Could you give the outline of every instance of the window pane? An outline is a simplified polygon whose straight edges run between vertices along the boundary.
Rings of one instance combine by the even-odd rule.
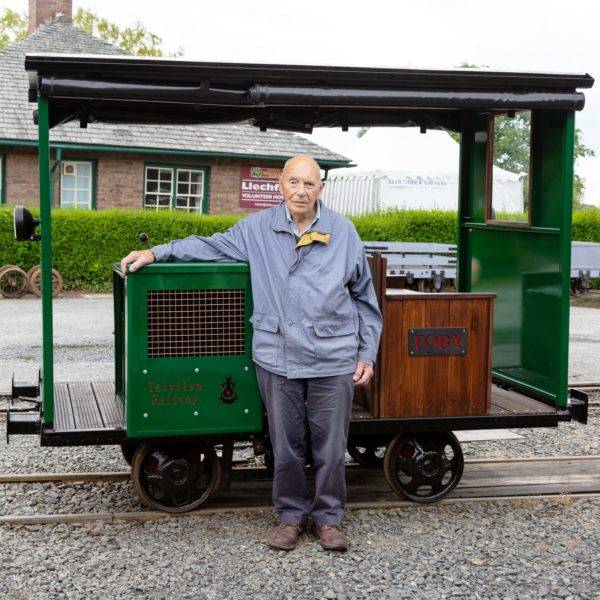
[[[70,203],[74,202],[75,198],[75,194],[74,190],[63,189],[62,191],[61,198],[61,204]]]
[[[157,204],[157,198],[155,195],[147,194],[145,196],[145,205],[148,206],[156,206]]]
[[[166,192],[167,193],[171,192],[171,183],[169,182],[165,182],[161,181],[159,185],[160,189],[160,191],[164,193]]]
[[[146,191],[149,192],[154,192],[158,191],[158,182],[154,181],[147,181],[146,186]]]
[[[492,179],[491,192],[492,196],[489,218],[493,220],[528,223],[529,217],[529,177],[531,138],[531,111],[518,112],[514,117],[499,115],[493,119],[492,158],[493,164],[492,173],[487,175]]]
[[[178,173],[177,178],[178,182],[189,182],[190,180],[190,171],[184,170],[179,170]]]
[[[92,188],[92,163],[88,161],[63,161],[61,171],[61,194],[60,205],[66,207],[73,207],[86,209],[91,208]]]
[[[170,196],[159,196],[158,202],[160,206],[170,206]]]
[[[201,185],[192,183],[191,185],[190,183],[190,188],[189,193],[193,195],[201,195]]]
[[[90,177],[91,175],[91,163],[89,163],[79,162],[75,164],[75,172],[77,176],[85,176]]]
[[[76,178],[72,175],[63,175],[62,178],[62,184],[63,188],[65,188],[74,189],[75,185]]]
[[[170,181],[172,180],[173,172],[171,169],[160,169],[159,172],[159,179],[162,181]]]
[[[158,169],[154,168],[147,168],[146,171],[146,177],[147,179],[158,180]]]
[[[189,193],[189,184],[187,183],[178,183],[177,188],[177,193],[180,194],[185,194]]]
[[[200,171],[192,171],[191,174],[190,180],[193,182],[198,182],[201,180],[202,172]]]
[[[183,207],[187,207],[187,198],[185,197],[177,197],[176,200],[176,206],[179,208]]]

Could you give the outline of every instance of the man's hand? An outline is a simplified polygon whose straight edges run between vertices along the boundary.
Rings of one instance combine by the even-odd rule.
[[[141,251],[132,251],[120,261],[122,275],[126,275],[128,271],[127,268],[129,264],[129,272],[133,272],[136,271],[143,266],[155,262],[155,257],[151,250],[143,250]]]
[[[356,369],[353,378],[355,385],[365,385],[369,382],[372,377],[374,373],[373,366],[370,364],[358,361]]]

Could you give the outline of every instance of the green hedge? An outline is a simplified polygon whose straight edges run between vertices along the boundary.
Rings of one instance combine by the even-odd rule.
[[[138,239],[138,233],[146,232],[152,246],[192,234],[209,235],[217,231],[224,231],[235,223],[240,217],[227,215],[195,215],[181,212],[165,213],[115,210],[97,211],[55,210],[52,218],[53,263],[63,276],[66,289],[84,289],[94,291],[109,291],[111,284],[111,265],[134,249],[146,248]],[[12,209],[4,209],[0,210],[0,265],[15,264],[26,270],[39,262],[39,243],[18,243],[13,238]]]
[[[53,253],[54,265],[64,276],[66,289],[82,289],[107,292],[110,288],[111,265],[133,249],[145,247],[136,238],[140,232],[146,232],[152,245],[193,234],[208,235],[228,228],[244,215],[196,215],[178,212],[160,213],[145,211],[126,211],[120,210],[94,211],[54,210],[53,215]],[[352,218],[362,239],[372,241],[405,241],[456,243],[456,214],[450,211],[397,210]],[[39,243],[16,243],[13,238],[12,209],[4,206],[0,211],[0,265],[15,264],[26,270],[39,262]],[[600,210],[586,210],[574,214],[573,239],[600,242]]]

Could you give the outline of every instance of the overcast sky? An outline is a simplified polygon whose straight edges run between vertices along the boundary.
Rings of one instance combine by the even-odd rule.
[[[165,49],[173,51],[183,46],[185,58],[209,61],[223,61],[451,68],[463,62],[474,63],[501,70],[530,70],[589,73],[600,78],[600,3],[595,0],[560,1],[556,0],[505,0],[495,3],[478,0],[363,1],[345,0],[310,0],[290,2],[285,0],[216,0],[212,2],[193,0],[73,0],[74,8],[84,7],[122,25],[130,25],[138,21],[163,38]],[[599,81],[586,95],[586,107],[577,117],[577,125],[583,132],[583,141],[599,156],[579,162],[577,171],[587,179],[586,201],[600,205],[600,85]],[[348,141],[348,134],[325,132],[314,141],[327,140],[330,147],[342,151],[353,146]],[[399,139],[398,161],[413,154],[407,147],[415,137],[413,132]],[[24,12],[27,8],[27,0],[6,0],[0,5]],[[440,135],[427,133],[427,144],[447,146]],[[432,156],[444,153],[437,147]],[[424,168],[428,157],[423,154]]]

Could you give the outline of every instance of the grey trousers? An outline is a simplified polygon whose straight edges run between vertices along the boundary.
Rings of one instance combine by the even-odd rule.
[[[317,378],[291,379],[275,374],[256,365],[258,385],[267,411],[269,432],[274,454],[273,502],[280,514],[283,523],[298,523],[306,520],[309,515],[318,524],[336,525],[341,523],[345,506],[345,455],[354,387],[353,374]],[[311,502],[305,475],[306,426],[310,428],[315,477],[315,494]]]

